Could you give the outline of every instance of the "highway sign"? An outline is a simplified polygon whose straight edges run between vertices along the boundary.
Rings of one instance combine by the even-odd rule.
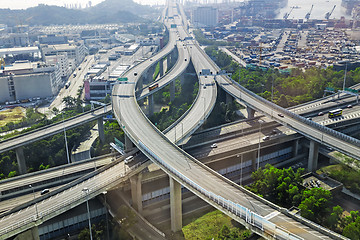
[[[118,146],[122,149],[124,149],[124,144],[118,139],[114,137],[115,142],[117,146]]]
[[[123,81],[121,82],[128,81],[128,78],[126,77],[120,77],[122,78],[117,78],[118,81]]]
[[[346,91],[354,93],[358,93],[358,90],[349,88],[345,88],[345,92]]]
[[[335,89],[331,87],[326,87],[325,89],[329,91],[333,91],[334,93]]]

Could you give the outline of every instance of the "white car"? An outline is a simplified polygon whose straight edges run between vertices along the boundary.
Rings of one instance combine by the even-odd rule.
[[[211,145],[211,148],[217,148],[217,144],[215,143]]]

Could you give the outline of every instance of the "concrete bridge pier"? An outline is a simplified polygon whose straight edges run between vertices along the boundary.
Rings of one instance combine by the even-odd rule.
[[[252,165],[252,170],[255,171],[256,171],[257,161],[257,151],[258,150],[254,151],[251,153]]]
[[[166,66],[167,64],[167,71],[169,71],[171,67],[170,68],[171,64],[171,54],[170,54],[166,56],[168,57],[166,59],[167,63]]]
[[[148,96],[148,107],[149,113],[148,111],[149,116],[152,116],[154,112],[154,101],[153,94],[152,94]]]
[[[140,77],[137,83],[137,87],[136,85],[137,89],[135,90],[141,90],[143,87],[143,79],[144,77],[147,78],[145,76],[141,76],[143,77]],[[147,74],[145,73],[144,73],[145,75]]]
[[[318,161],[318,156],[319,144],[316,142],[312,140],[310,140],[309,154],[308,161],[308,170],[312,172],[316,170],[317,169]]]
[[[248,106],[246,108],[248,116],[247,115],[247,119],[251,119],[254,118],[255,110],[252,108]]]
[[[98,126],[98,130],[100,142],[103,143],[105,142],[104,127],[103,121],[103,117],[99,117],[101,118],[98,118],[97,122]]]
[[[230,94],[226,93],[226,104],[230,104],[233,100],[233,98]]]
[[[39,235],[38,227],[36,226],[24,232],[17,235],[14,239],[15,240],[40,240]]]
[[[181,184],[179,183],[171,177],[169,177],[170,181],[170,204],[171,224],[171,228],[172,232],[174,232],[181,231],[182,227],[182,203],[181,188]]]
[[[293,157],[296,157],[298,155],[299,145],[299,139],[296,139],[293,143]]]
[[[132,201],[134,209],[135,209],[141,214],[143,209],[142,202],[142,189],[141,187],[142,175],[140,172],[140,174],[130,177],[131,191]]]
[[[175,81],[172,81],[170,84],[170,101],[173,101],[175,98]]]
[[[159,64],[160,68],[159,71],[159,75],[161,78],[164,74],[164,63],[163,59],[160,59]]]
[[[25,159],[23,149],[23,147],[18,147],[18,149],[17,147],[15,151],[16,153],[17,161],[19,169],[19,174],[22,175],[20,174],[24,174],[28,171],[27,170]]]
[[[129,137],[125,134],[125,150],[128,151],[132,150],[134,147],[133,143],[132,142]]]

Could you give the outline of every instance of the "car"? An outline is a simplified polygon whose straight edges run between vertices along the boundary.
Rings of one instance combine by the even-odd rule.
[[[149,60],[152,61],[152,59]]]
[[[282,113],[278,113],[279,118],[280,117],[284,117],[284,116]]]
[[[203,88],[206,89],[206,84],[204,84]]]
[[[43,195],[50,192],[50,190],[49,189],[45,189],[41,191],[41,195]]]
[[[215,143],[214,142],[211,146],[211,148],[217,148],[217,144]]]
[[[323,112],[320,112],[319,111],[318,116],[322,116],[326,113]]]
[[[133,156],[131,155],[132,156],[128,156],[124,161],[125,164],[128,164],[133,161]]]
[[[184,60],[187,61],[187,59]]]
[[[312,117],[308,117],[305,119],[309,120],[312,120]]]
[[[271,139],[270,138],[270,136],[265,136],[261,139],[264,141]]]
[[[134,72],[134,76],[137,76],[137,72]]]
[[[280,131],[277,129],[273,129],[272,132],[274,134],[276,134]]]
[[[348,107],[346,108],[352,108],[352,105],[350,104],[346,106]]]

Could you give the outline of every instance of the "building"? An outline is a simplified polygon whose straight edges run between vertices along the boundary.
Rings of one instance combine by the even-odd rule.
[[[28,46],[30,42],[29,39],[28,33],[11,33],[9,34],[4,34],[4,35],[0,37],[0,47],[5,47],[9,48],[14,47],[23,47]]]
[[[69,67],[73,70],[82,62],[87,53],[87,50],[83,43],[84,42],[80,42],[76,44],[72,43],[68,44],[47,45],[41,45],[41,48],[42,58],[45,59],[45,56],[51,56],[59,54],[66,53],[68,58]]]
[[[57,65],[49,66],[42,62],[17,61],[12,66],[6,67],[0,73],[0,102],[7,102],[27,99],[35,97],[45,98],[56,95],[60,89],[63,83],[61,80],[61,73]]]
[[[61,77],[63,78],[67,78],[71,73],[71,67],[70,69],[68,58],[66,53],[58,53],[57,55],[53,55],[45,56],[45,63],[49,65],[55,65],[57,64],[61,73]]]
[[[52,45],[61,44],[67,44],[68,42],[68,37],[63,35],[47,34],[49,35],[38,36],[38,40],[40,44],[48,44]]]
[[[193,11],[193,15],[192,22],[196,27],[213,27],[217,25],[218,23],[218,9],[211,7],[198,7]]]
[[[107,95],[111,95],[112,91],[113,84],[117,81],[117,79],[123,75],[123,73],[131,66],[125,65],[119,65],[109,76],[109,80],[106,80],[104,76],[93,76],[89,75],[84,82],[85,99],[88,100],[100,100],[106,97]]]

